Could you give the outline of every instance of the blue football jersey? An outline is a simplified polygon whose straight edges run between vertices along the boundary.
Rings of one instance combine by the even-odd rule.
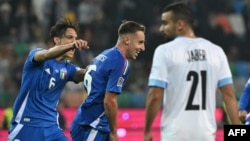
[[[92,63],[88,67],[87,71],[84,78],[84,86],[88,94],[86,100],[81,104],[75,117],[73,122],[75,122],[81,125],[88,125],[101,131],[108,132],[110,131],[108,120],[105,114],[104,105],[104,99],[106,91],[113,92],[119,94],[122,92],[122,88],[127,80],[128,75],[130,69],[128,60],[123,57],[119,49],[114,47],[104,51],[95,58]]]
[[[243,91],[240,97],[239,104],[239,110],[246,110],[249,114],[250,112],[250,78],[247,83],[246,83]]]
[[[57,109],[56,111],[58,101],[60,97],[62,91],[68,81],[73,81],[73,76],[76,70],[80,69],[78,66],[74,65],[67,61],[63,62],[59,62],[55,59],[51,59],[43,62],[34,62],[33,58],[37,51],[41,50],[41,48],[37,48],[30,51],[30,52],[25,62],[23,70],[21,86],[13,107],[14,113],[12,120],[12,123],[20,123],[25,125],[41,127],[48,127],[58,122],[57,116],[58,116]]]

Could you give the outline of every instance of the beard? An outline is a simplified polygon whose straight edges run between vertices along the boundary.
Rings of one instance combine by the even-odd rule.
[[[165,37],[167,43],[168,42],[169,42],[175,39],[175,37],[173,36],[169,36],[164,33],[161,34]]]
[[[166,40],[166,42],[169,42],[175,39],[175,37],[167,37]]]

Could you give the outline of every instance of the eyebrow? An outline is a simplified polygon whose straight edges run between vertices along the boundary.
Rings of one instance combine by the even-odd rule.
[[[145,43],[145,40],[140,40],[139,43]]]

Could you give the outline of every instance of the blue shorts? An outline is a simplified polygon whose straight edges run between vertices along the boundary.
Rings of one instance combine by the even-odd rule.
[[[49,127],[39,127],[27,126],[20,124],[18,124],[11,127],[10,132],[8,136],[8,141],[18,140],[23,141],[60,141],[68,141],[68,139],[64,134],[62,130],[57,125]]]
[[[90,126],[82,126],[73,122],[71,127],[70,134],[72,138],[73,141],[108,141],[109,139],[109,132],[105,132],[99,131]]]

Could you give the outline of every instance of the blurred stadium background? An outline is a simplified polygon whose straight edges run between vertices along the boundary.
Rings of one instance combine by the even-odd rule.
[[[11,116],[11,107],[16,96],[20,85],[22,68],[23,64],[28,52],[32,48],[39,47],[46,48],[51,46],[51,42],[47,39],[50,26],[54,24],[57,18],[64,16],[69,18],[74,21],[78,21],[80,26],[80,37],[88,41],[91,48],[87,51],[77,52],[75,57],[74,62],[82,67],[86,67],[92,58],[106,48],[112,47],[116,43],[117,35],[117,29],[122,19],[131,20],[135,20],[146,25],[147,29],[146,38],[146,51],[140,54],[138,59],[132,63],[132,72],[123,93],[119,97],[119,128],[118,132],[121,140],[137,141],[142,139],[144,119],[144,109],[147,87],[147,78],[149,73],[152,58],[155,47],[165,41],[163,37],[158,32],[158,28],[160,23],[161,9],[167,4],[176,0],[17,0],[0,0],[0,141],[5,141],[6,139],[9,120]],[[227,54],[233,75],[236,94],[238,99],[240,95],[245,83],[250,75],[250,51],[249,47],[250,43],[250,0],[183,0],[191,6],[197,19],[195,22],[195,29],[198,36],[204,37],[221,46]],[[68,83],[61,97],[59,109],[64,119],[61,123],[67,136],[69,137],[69,126],[78,106],[86,96],[83,88],[82,83],[76,85],[72,83]],[[216,115],[218,123],[217,141],[223,141],[223,124],[229,122],[223,113],[225,113],[220,95],[218,93]],[[154,125],[154,130],[155,140],[159,141],[159,128],[160,112]]]

